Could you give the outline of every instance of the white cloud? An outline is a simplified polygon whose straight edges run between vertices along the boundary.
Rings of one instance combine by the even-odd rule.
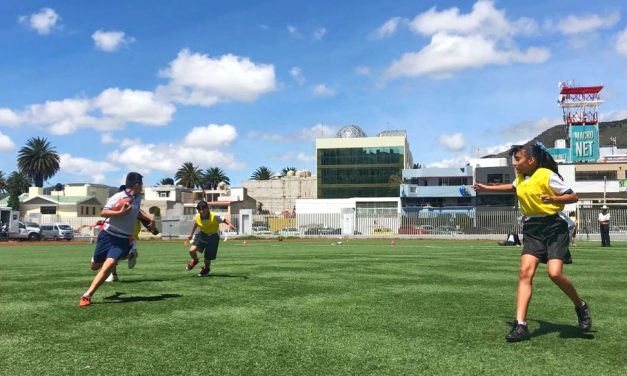
[[[522,34],[530,34],[537,30],[537,24],[531,19],[525,17],[512,21],[507,19],[503,10],[495,9],[493,1],[479,0],[474,5],[470,13],[462,14],[457,7],[439,11],[435,7],[415,17],[409,24],[410,29],[419,34],[432,36],[430,43],[419,51],[405,53],[385,70],[383,78],[387,80],[405,76],[410,77],[429,75],[437,77],[447,77],[458,71],[470,68],[477,68],[492,64],[502,65],[517,63],[539,63],[547,60],[551,53],[545,48],[531,47],[523,51],[516,47],[513,37]]]
[[[140,123],[144,125],[155,126],[164,125],[170,121],[175,111],[175,107],[171,104],[158,101],[153,93],[144,91],[122,90],[115,88],[109,88],[93,99],[66,99],[58,101],[48,101],[42,104],[35,104],[28,106],[25,110],[17,112],[7,109],[0,109],[0,124],[11,125],[33,125],[56,135],[70,134],[82,128],[93,128],[103,132],[122,129],[126,123]]]
[[[214,149],[208,149],[200,147],[191,147],[177,142],[177,144],[143,144],[133,145],[120,151],[115,151],[107,157],[113,163],[126,165],[127,169],[145,173],[149,173],[152,171],[159,171],[172,174],[185,162],[190,162],[200,166],[219,166],[223,168],[241,169],[245,167],[243,163],[235,159],[234,154]]]
[[[80,157],[74,157],[69,154],[65,153],[60,155],[60,172],[80,177],[83,180],[98,183],[103,183],[105,180],[105,173],[120,170],[117,166],[111,163],[103,161],[96,161]]]
[[[297,67],[294,67],[290,69],[289,73],[292,77],[298,84],[302,86],[305,82],[305,79],[303,74],[301,68]]]
[[[19,115],[20,114],[18,114],[12,110],[7,108],[0,108],[0,125],[9,126],[15,126],[20,124],[23,122]]]
[[[366,76],[370,74],[370,67],[368,66],[358,66],[355,68],[355,72],[359,75],[363,75]]]
[[[103,133],[101,136],[101,143],[106,144],[111,144],[116,143],[119,141],[110,133]]]
[[[301,152],[297,153],[291,152],[290,152],[279,155],[279,159],[282,160],[287,161],[307,163],[316,161],[316,155],[314,154],[308,154]]]
[[[1,132],[0,133],[0,152],[12,151],[15,147],[15,143],[11,140],[11,138]]]
[[[461,167],[466,165],[472,159],[468,156],[461,156],[449,159],[445,159],[437,162],[427,163],[425,167],[432,168],[442,168]]]
[[[615,46],[617,52],[618,52],[624,56],[627,57],[627,28],[626,28],[617,35],[617,38]]]
[[[465,141],[463,133],[456,133],[454,134],[443,134],[439,136],[439,143],[448,149],[452,151],[459,151],[465,148]]]
[[[112,52],[118,50],[121,46],[128,45],[136,40],[132,37],[128,37],[124,32],[120,31],[106,31],[98,30],[92,34],[92,38],[97,48],[103,51],[108,52]]]
[[[42,8],[38,13],[34,13],[29,16],[21,16],[18,18],[19,22],[28,26],[34,29],[41,35],[45,35],[49,34],[56,25],[61,18],[53,9],[49,8]]]
[[[169,78],[170,82],[165,86],[158,87],[157,95],[183,104],[192,105],[210,106],[222,102],[235,101],[250,102],[254,101],[260,96],[275,90],[276,87],[274,65],[255,64],[248,58],[228,54],[217,58],[213,58],[184,49],[180,51],[176,59],[171,61],[168,68],[160,72],[161,76]]]
[[[329,88],[324,84],[317,84],[313,89],[313,93],[317,96],[333,96],[336,94],[334,90],[330,88]]]
[[[211,124],[203,127],[194,127],[185,137],[183,141],[186,146],[195,147],[200,147],[210,149],[216,148],[222,146],[227,146],[236,140],[238,136],[236,128],[229,124],[219,125],[215,124]]]
[[[123,138],[121,142],[120,143],[120,147],[123,148],[127,148],[131,146],[140,145],[142,144],[141,139],[137,138]]]
[[[153,92],[126,89],[110,88],[102,92],[98,97],[94,98],[94,106],[101,111],[102,114],[112,118],[119,119],[124,122],[133,122],[148,125],[159,126],[167,124],[171,119],[176,109],[173,105],[159,100],[155,96]]]
[[[606,16],[592,15],[588,15],[579,17],[571,14],[559,22],[557,26],[558,30],[564,34],[570,35],[575,34],[592,32],[598,29],[604,29],[609,28],[616,24],[620,20],[620,16],[618,12],[612,12]]]
[[[443,32],[458,34],[477,34],[501,38],[517,34],[534,32],[538,27],[533,20],[524,17],[512,22],[507,19],[505,11],[499,10],[494,7],[494,2],[489,0],[479,0],[474,4],[470,13],[466,14],[460,14],[459,8],[455,7],[445,10],[439,11],[434,7],[427,11],[416,16],[413,20],[409,22],[410,29],[420,34],[427,35],[431,35]]]
[[[604,114],[600,115],[600,120],[604,122],[614,121],[627,119],[627,109],[622,109],[618,110],[612,111],[611,112]]]
[[[301,38],[302,36],[295,27],[291,25],[287,25],[287,30],[289,35],[296,38]]]
[[[385,71],[384,78],[389,79],[405,76],[414,77],[412,76],[431,75],[437,77],[447,77],[458,71],[470,68],[477,68],[491,64],[503,65],[514,63],[540,63],[548,59],[550,55],[549,50],[542,48],[532,47],[525,51],[521,51],[515,48],[505,50],[499,48],[497,41],[478,35],[463,36],[439,33],[433,36],[430,44],[418,52],[405,53],[400,59],[394,62]]]
[[[522,145],[528,142],[531,139],[521,139],[516,141],[510,142],[506,142],[502,144],[483,147],[477,148],[476,152],[478,158],[490,155],[498,154],[511,149],[512,145]],[[548,148],[552,146],[547,145]]]
[[[247,137],[253,139],[260,139],[283,142],[297,142],[301,141],[314,140],[317,138],[330,138],[335,136],[340,127],[321,124],[320,123],[308,128],[304,128],[288,134],[280,134],[268,133],[253,131],[248,132]]]
[[[402,19],[401,17],[393,17],[385,22],[385,23],[375,30],[374,34],[375,38],[382,39],[389,37],[394,34],[397,30],[400,23],[401,23]]]
[[[498,132],[507,139],[523,139],[530,140],[543,132],[556,125],[564,124],[563,119],[557,117],[555,118],[541,118],[536,120],[520,122],[503,127]],[[567,137],[565,133],[563,137]]]
[[[322,27],[320,28],[319,28],[314,31],[312,36],[314,40],[320,40],[325,36],[327,32],[326,28]]]

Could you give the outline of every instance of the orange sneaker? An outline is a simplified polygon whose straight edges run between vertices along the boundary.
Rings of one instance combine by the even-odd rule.
[[[81,307],[85,307],[91,305],[91,296],[87,295],[85,295],[81,297],[79,305]]]

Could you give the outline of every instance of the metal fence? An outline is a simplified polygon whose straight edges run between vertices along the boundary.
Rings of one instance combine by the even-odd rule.
[[[369,212],[351,211],[347,213],[320,213],[298,214],[294,216],[253,215],[251,228],[248,232],[240,226],[238,215],[231,215],[230,220],[239,230],[224,233],[229,236],[286,237],[375,237],[472,238],[501,239],[510,232],[523,232],[520,220],[521,214],[516,208],[478,208],[461,212],[447,213],[443,211],[431,214],[420,213],[399,213],[395,211]],[[600,232],[597,220],[600,209],[600,205],[590,206],[582,205],[576,208],[578,231],[578,238],[592,240],[600,239]],[[36,223],[63,222],[74,228],[77,237],[95,237],[93,226],[101,217],[78,217],[64,218],[53,215],[43,215],[38,218],[25,218]],[[158,227],[161,231],[161,239],[187,238],[193,226],[194,216],[180,216],[176,217],[158,219]],[[627,206],[611,206],[610,236],[617,240],[627,240]],[[227,227],[221,224],[221,231],[227,231]],[[144,231],[143,236],[150,235]]]

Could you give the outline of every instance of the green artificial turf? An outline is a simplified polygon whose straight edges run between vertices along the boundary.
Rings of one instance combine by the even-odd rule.
[[[210,278],[196,278],[200,265],[191,273],[185,270],[187,248],[180,242],[140,242],[137,268],[129,271],[124,262],[119,269],[120,282],[103,285],[94,297],[92,306],[79,309],[78,302],[94,276],[88,266],[94,245],[69,243],[49,244],[24,243],[0,245],[0,375],[505,375],[627,375],[627,247],[617,241],[612,248],[602,248],[596,243],[580,242],[573,252],[575,263],[564,268],[593,312],[593,331],[581,334],[571,302],[548,278],[545,265],[539,267],[528,318],[532,339],[521,343],[505,343],[504,337],[514,316],[520,247],[498,247],[495,242],[399,240],[392,247],[389,240],[346,240],[339,246],[329,241],[229,241],[222,244]]]

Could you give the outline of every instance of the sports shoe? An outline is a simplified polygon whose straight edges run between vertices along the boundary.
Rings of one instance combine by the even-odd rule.
[[[582,306],[575,308],[578,319],[580,329],[584,331],[590,330],[592,325],[592,321],[589,306],[586,302],[582,300],[583,303]]]
[[[91,296],[89,295],[83,295],[80,300],[79,305],[81,307],[85,307],[91,305]]]
[[[530,334],[527,325],[520,324],[518,321],[515,321],[511,330],[506,336],[506,341],[511,342],[515,342],[524,340],[529,339]]]
[[[186,268],[187,270],[191,270],[198,264],[199,260],[197,259],[191,259],[187,264]]]
[[[117,274],[110,273],[105,282],[115,282],[119,281]]]
[[[128,267],[129,269],[133,269],[135,266],[137,261],[138,253],[137,249],[136,248],[132,248],[129,253],[128,256]]]
[[[209,274],[210,270],[210,269],[204,266],[203,266],[200,271],[198,275],[198,277],[205,277]]]

